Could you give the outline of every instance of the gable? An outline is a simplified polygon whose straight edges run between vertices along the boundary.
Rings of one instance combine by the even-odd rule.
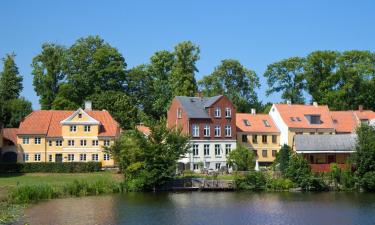
[[[83,110],[80,108],[77,110],[67,118],[62,121],[61,122],[62,125],[81,124],[95,125],[99,125],[101,123],[89,115]]]

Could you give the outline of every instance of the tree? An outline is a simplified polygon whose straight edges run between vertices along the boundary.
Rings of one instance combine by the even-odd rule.
[[[42,45],[42,52],[33,58],[32,66],[33,68],[32,74],[34,75],[33,81],[34,89],[36,93],[40,97],[39,101],[42,109],[47,109],[47,110],[52,108],[52,104],[55,99],[59,89],[61,83],[65,78],[64,70],[65,58],[66,49],[62,46],[55,44],[50,43],[46,43]]]
[[[253,152],[244,146],[240,144],[237,144],[237,148],[230,152],[228,156],[227,161],[228,165],[233,167],[234,170],[239,171],[249,171],[254,170],[255,165]]]
[[[290,158],[288,166],[285,171],[284,177],[289,179],[291,180],[300,187],[301,187],[306,190],[310,189],[310,187],[312,184],[312,175],[310,167],[308,163],[302,156],[297,154],[293,154]]]
[[[175,177],[177,160],[183,156],[189,151],[190,147],[188,143],[189,137],[181,134],[181,130],[171,129],[167,128],[165,120],[161,120],[163,121],[150,125],[151,133],[148,137],[135,130],[124,132],[121,136],[108,150],[119,164],[121,170],[125,177],[125,187],[130,191],[151,190],[161,186],[167,181]]]
[[[18,98],[23,88],[22,83],[23,78],[19,74],[18,68],[15,63],[14,58],[15,58],[15,54],[7,54],[5,58],[3,58],[3,70],[0,74],[0,98],[2,98],[4,102],[5,101]]]
[[[12,99],[7,101],[4,107],[4,111],[5,111],[3,119],[4,125],[4,127],[12,128],[16,128],[19,127],[20,122],[28,115],[32,112],[32,107],[31,102],[27,101],[25,98],[21,97],[21,98]]]
[[[304,103],[303,91],[306,85],[305,83],[303,65],[304,67],[304,59],[299,57],[293,57],[291,58],[285,59],[267,66],[267,69],[264,75],[267,79],[267,81],[269,88],[267,91],[267,95],[277,92],[276,93],[282,92],[282,99],[291,101],[291,103]]]
[[[174,51],[175,60],[172,69],[171,80],[170,80],[174,96],[182,95],[183,96],[194,96],[198,89],[197,84],[195,78],[195,72],[198,72],[198,69],[196,67],[196,63],[199,59],[200,50],[198,46],[189,41],[185,41],[175,46]]]
[[[249,112],[251,108],[255,108],[259,109],[258,104],[258,98],[255,89],[260,86],[259,79],[255,72],[251,70],[245,68],[239,61],[231,59],[225,59],[227,60],[222,60],[220,65],[209,75],[204,77],[199,83],[199,84],[202,89],[204,96],[226,95],[233,103],[236,107],[238,112]]]
[[[283,175],[284,175],[289,165],[289,162],[292,155],[292,151],[290,147],[286,144],[284,144],[276,156],[276,158],[274,162],[275,167],[279,170],[280,170]]]
[[[356,168],[356,172],[355,173],[356,177],[360,180],[367,172],[375,171],[375,127],[363,124],[357,129],[357,137],[356,150],[353,156],[353,162]]]

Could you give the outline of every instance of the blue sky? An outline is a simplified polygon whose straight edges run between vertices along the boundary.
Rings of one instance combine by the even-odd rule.
[[[147,62],[154,52],[163,49],[171,50],[179,41],[190,40],[201,47],[201,58],[197,64],[199,71],[196,77],[198,79],[210,73],[223,59],[230,58],[238,59],[245,66],[256,71],[261,80],[262,86],[257,92],[262,101],[280,101],[279,95],[265,96],[266,82],[262,75],[267,65],[278,60],[294,56],[304,56],[313,50],[350,50],[355,49],[375,51],[375,2],[370,0],[366,1],[324,0],[296,1],[212,1],[162,1],[96,1],[92,0],[38,1],[1,0],[0,5],[0,57],[4,57],[5,53],[16,52],[16,62],[24,79],[24,88],[22,95],[31,101],[35,110],[39,108],[38,98],[33,89],[30,63],[33,57],[39,53],[43,42],[55,42],[69,47],[78,38],[89,35],[99,35],[123,54],[129,68]]]

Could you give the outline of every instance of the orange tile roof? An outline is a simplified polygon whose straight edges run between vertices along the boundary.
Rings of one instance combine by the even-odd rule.
[[[329,128],[333,129],[334,128],[328,106],[324,105],[320,106],[309,105],[289,104],[274,104],[280,114],[282,118],[288,127],[293,128],[321,128],[319,129]],[[306,115],[320,115],[322,123],[320,124],[311,124],[305,116]],[[291,116],[295,118],[293,122],[291,119]],[[299,117],[300,121],[297,121]]]
[[[358,124],[358,120],[357,120],[355,115],[353,111],[331,111],[331,115],[336,132],[354,132]]]
[[[4,128],[3,131],[3,138],[11,141],[15,144],[17,143],[17,134],[18,128]]]
[[[47,135],[47,137],[61,137],[62,127],[60,122],[68,117],[76,111],[54,110],[37,110],[28,115],[20,124],[17,134],[38,134]],[[115,121],[108,111],[102,110],[104,111],[87,111],[87,114],[95,119],[101,123],[98,136],[116,136],[119,134],[120,130],[118,123]]]
[[[138,125],[136,127],[137,130],[145,135],[147,135],[147,136],[151,134],[150,128],[142,124]]]
[[[236,116],[236,124],[238,131],[247,132],[251,132],[270,133],[279,133],[279,131],[272,119],[268,114],[255,114],[241,113],[237,113]],[[250,122],[250,126],[246,126],[244,122],[244,120],[248,120]],[[270,126],[268,127],[264,124],[263,120],[269,121],[268,122]]]
[[[374,112],[371,110],[356,110],[358,111],[354,111],[354,112],[358,119],[366,119],[370,120],[375,119],[375,112]]]

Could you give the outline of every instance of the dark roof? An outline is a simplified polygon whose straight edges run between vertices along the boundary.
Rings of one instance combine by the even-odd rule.
[[[209,107],[222,97],[222,95],[218,95],[220,96],[208,97],[194,97],[180,96],[176,96],[176,98],[180,103],[182,107],[187,114],[188,118],[211,118],[208,114],[205,109]]]
[[[342,152],[344,151],[351,152],[355,150],[356,140],[356,134],[338,134],[336,135],[295,135],[295,149],[297,153],[310,152]]]

